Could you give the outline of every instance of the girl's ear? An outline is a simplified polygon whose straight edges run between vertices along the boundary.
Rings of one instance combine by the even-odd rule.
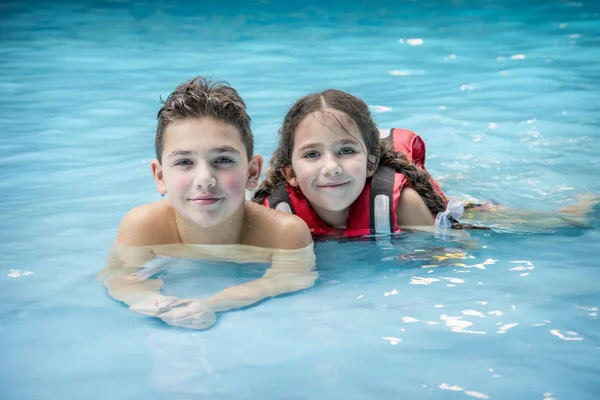
[[[369,155],[367,159],[367,177],[372,177],[376,171],[379,165],[380,157],[379,155]]]
[[[296,177],[292,167],[288,166],[289,167],[284,167],[280,168],[280,171],[286,180],[288,184],[292,186],[293,187],[297,187],[298,185]]]

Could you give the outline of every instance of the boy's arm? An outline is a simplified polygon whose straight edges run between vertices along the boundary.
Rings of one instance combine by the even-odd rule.
[[[225,311],[250,305],[267,298],[312,287],[318,275],[315,269],[315,260],[312,237],[306,223],[296,216],[288,215],[278,220],[278,225],[270,234],[270,240],[269,247],[275,249],[272,258],[272,264],[262,278],[223,290],[207,299],[208,304],[215,311]]]
[[[260,279],[226,289],[206,299],[207,304],[215,313],[249,306],[266,298],[311,288],[318,277],[315,267],[313,244],[293,252],[279,253],[274,256],[272,265]]]
[[[160,288],[163,282],[159,279],[149,279],[142,281],[133,278],[131,274],[140,270],[144,265],[156,256],[147,247],[122,246],[116,243],[111,246],[109,257],[105,267],[98,276],[98,278],[106,278],[104,284],[107,289],[109,296],[130,306],[134,303],[160,294]]]
[[[172,304],[170,311],[158,315],[159,318],[172,325],[194,328],[198,328],[197,323],[201,321],[194,317],[201,314],[208,316],[215,312],[220,312],[245,307],[256,303],[266,298],[309,288],[313,286],[318,274],[315,270],[315,259],[311,234],[305,223],[294,219],[285,224],[284,234],[274,235],[278,238],[275,244],[283,250],[275,250],[272,259],[272,265],[260,279],[249,282],[226,289],[204,300],[188,299],[181,300]]]
[[[149,245],[152,232],[151,222],[148,218],[148,210],[139,207],[130,211],[124,218],[118,230],[116,241],[111,247],[109,256],[105,268],[98,274],[98,278],[106,278],[104,284],[109,295],[113,298],[130,306],[134,303],[150,298],[162,303],[175,301],[177,299],[160,295],[160,289],[163,283],[161,279],[148,279],[141,281],[131,275],[139,270],[156,256]]]

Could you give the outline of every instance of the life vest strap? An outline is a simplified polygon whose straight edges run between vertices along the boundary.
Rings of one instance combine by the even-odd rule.
[[[286,182],[281,182],[276,186],[274,190],[267,198],[268,206],[273,209],[277,209],[277,206],[281,203],[286,203],[290,210],[289,212],[295,215],[296,211],[293,206],[286,189]]]
[[[391,233],[393,217],[393,212],[394,208],[392,204],[393,198],[394,182],[396,171],[391,167],[380,166],[372,177],[370,197],[370,227],[372,231],[378,234]],[[387,226],[388,232],[382,231],[386,229]]]

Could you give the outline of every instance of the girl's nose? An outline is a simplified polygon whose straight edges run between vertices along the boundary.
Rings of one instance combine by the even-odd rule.
[[[325,175],[340,175],[342,172],[342,168],[336,157],[332,156],[326,156],[324,160],[324,163],[322,169],[322,173]]]

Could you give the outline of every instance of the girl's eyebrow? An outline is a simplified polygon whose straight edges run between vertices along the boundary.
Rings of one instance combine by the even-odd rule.
[[[359,145],[361,144],[357,141],[352,139],[345,139],[335,142],[335,144],[343,145],[348,144]]]
[[[360,143],[358,141],[351,139],[341,139],[341,140],[334,142],[334,145],[345,145],[349,144],[354,145],[359,145],[360,147]],[[309,142],[301,147],[298,151],[303,151],[309,149],[317,147],[322,146],[322,144],[317,142]]]
[[[322,145],[321,143],[314,142],[310,142],[302,146],[299,150],[302,151],[313,148],[318,147]]]

